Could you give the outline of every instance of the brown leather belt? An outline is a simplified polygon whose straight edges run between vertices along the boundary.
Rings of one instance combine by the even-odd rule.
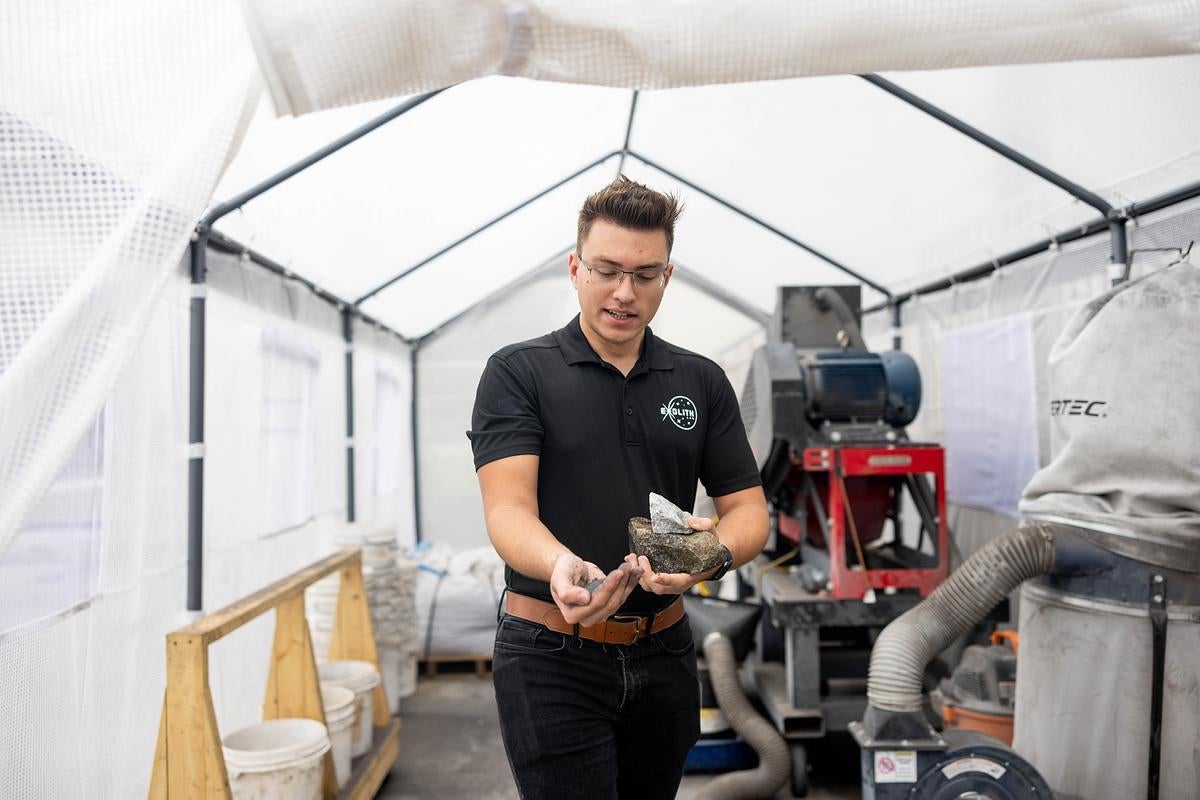
[[[633,644],[646,635],[658,633],[670,627],[683,618],[685,610],[681,595],[667,607],[652,614],[615,614],[602,622],[587,626],[578,626],[578,636],[596,642],[608,644]],[[506,595],[505,611],[514,616],[543,625],[549,629],[563,634],[572,635],[576,633],[576,626],[566,622],[557,605],[542,600],[511,592]]]

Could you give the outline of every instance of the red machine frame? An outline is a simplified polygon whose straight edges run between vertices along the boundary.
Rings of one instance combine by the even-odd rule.
[[[868,589],[918,589],[922,597],[927,596],[948,577],[949,569],[945,487],[944,448],[932,445],[888,445],[884,446],[847,446],[807,448],[803,453],[802,468],[808,472],[823,472],[828,474],[829,502],[827,513],[829,529],[827,546],[830,557],[830,578],[833,598],[855,600],[863,598]],[[864,476],[895,476],[909,474],[930,474],[935,480],[938,565],[931,568],[904,568],[862,569],[856,563],[853,569],[846,560],[848,536],[842,478]]]

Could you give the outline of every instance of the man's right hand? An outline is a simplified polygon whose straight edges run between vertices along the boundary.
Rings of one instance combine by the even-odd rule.
[[[551,593],[567,624],[593,625],[616,613],[637,585],[643,571],[633,556],[628,556],[621,566],[606,575],[594,564],[569,553],[564,553],[556,559],[550,580]],[[595,579],[604,580],[592,593],[585,588],[585,584]]]

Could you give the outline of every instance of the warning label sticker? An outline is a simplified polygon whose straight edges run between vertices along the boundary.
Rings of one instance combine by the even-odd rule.
[[[875,753],[874,762],[875,783],[914,783],[917,778],[917,752],[913,750],[881,750]]]

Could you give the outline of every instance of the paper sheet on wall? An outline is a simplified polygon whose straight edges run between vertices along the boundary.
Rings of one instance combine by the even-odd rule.
[[[946,332],[943,342],[943,403],[948,495],[951,502],[1014,515],[1023,489],[1038,467],[1038,447],[1034,385],[1033,340],[1029,317],[1021,315]]]

